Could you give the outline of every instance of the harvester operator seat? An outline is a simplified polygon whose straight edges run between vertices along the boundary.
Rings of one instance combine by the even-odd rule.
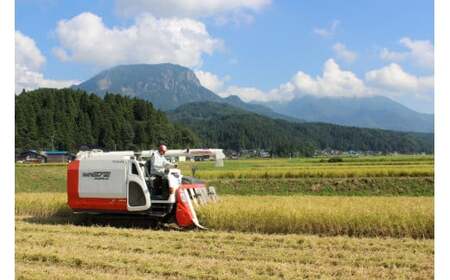
[[[149,191],[152,197],[152,199],[157,200],[167,200],[168,198],[169,193],[168,188],[169,188],[168,184],[168,180],[163,178],[162,176],[151,174],[151,159],[148,159],[145,164],[146,182],[149,189]]]

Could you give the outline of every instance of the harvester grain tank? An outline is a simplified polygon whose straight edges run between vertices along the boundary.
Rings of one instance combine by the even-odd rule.
[[[145,158],[149,158],[154,151],[144,151],[137,153],[132,151],[106,152],[99,150],[79,152],[75,160],[69,163],[67,173],[67,183],[68,205],[75,212],[133,214],[166,221],[174,221],[182,228],[194,227],[203,228],[198,221],[195,206],[217,201],[217,195],[214,187],[207,187],[205,183],[182,175],[180,169],[174,168],[165,170],[169,185],[167,191],[155,185],[155,177],[151,176]]]

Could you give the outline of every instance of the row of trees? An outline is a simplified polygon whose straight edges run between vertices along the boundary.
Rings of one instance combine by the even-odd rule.
[[[40,89],[28,92],[23,92],[15,98],[15,120],[16,150],[35,149],[57,149],[73,151],[77,151],[80,147],[85,145],[91,148],[100,148],[108,150],[133,150],[154,148],[160,143],[165,143],[172,148],[183,148],[195,146],[200,142],[195,134],[182,126],[173,124],[166,118],[165,114],[153,108],[152,104],[143,100],[112,94],[106,94],[103,99],[95,95],[72,89]]]

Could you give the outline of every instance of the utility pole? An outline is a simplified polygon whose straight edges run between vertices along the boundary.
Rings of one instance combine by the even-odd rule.
[[[52,150],[55,150],[54,145],[54,139],[55,135],[53,134],[52,133],[51,140]]]

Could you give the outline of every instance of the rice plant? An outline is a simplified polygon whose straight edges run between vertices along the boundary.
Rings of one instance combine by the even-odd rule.
[[[296,195],[288,197],[272,196],[230,196],[222,196],[220,203],[203,206],[198,209],[200,220],[210,228],[219,230],[266,233],[300,233],[330,235],[367,236],[386,236],[399,237],[434,238],[434,211],[433,198],[429,197],[343,197],[339,196],[331,197],[303,196]]]

